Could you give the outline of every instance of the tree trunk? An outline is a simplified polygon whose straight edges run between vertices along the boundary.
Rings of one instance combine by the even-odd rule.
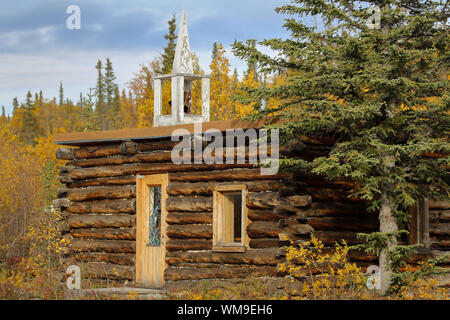
[[[397,232],[398,228],[396,220],[392,213],[391,203],[387,196],[387,193],[384,189],[381,195],[381,208],[379,217],[380,223],[380,232],[384,233],[388,233]],[[387,247],[381,250],[379,260],[380,275],[381,283],[380,282],[382,294],[387,294],[389,288],[392,271],[388,266],[389,261],[388,258],[388,252],[397,245],[397,241],[395,235],[390,242],[389,240]]]

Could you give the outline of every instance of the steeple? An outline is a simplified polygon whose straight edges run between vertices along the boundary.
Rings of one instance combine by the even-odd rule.
[[[154,127],[165,126],[187,123],[209,122],[210,118],[210,75],[195,75],[193,69],[193,61],[191,52],[185,11],[183,9],[181,22],[179,27],[179,31],[173,65],[172,74],[159,76],[154,77]],[[172,89],[172,93],[170,105],[171,111],[170,115],[161,115],[162,103],[162,81],[171,79]],[[196,114],[192,114],[193,107],[192,103],[194,100],[192,96],[192,81],[202,81],[202,89],[201,96],[202,104],[201,108],[202,112],[200,115]]]
[[[189,38],[187,25],[185,12],[183,8],[181,24],[180,25],[178,37],[174,59],[172,72],[175,74],[180,73],[193,74],[193,67],[192,54],[191,54]]]

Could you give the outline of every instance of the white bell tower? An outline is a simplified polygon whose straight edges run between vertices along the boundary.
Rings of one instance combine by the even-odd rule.
[[[194,75],[193,66],[185,12],[183,8],[182,18],[178,34],[176,49],[172,71],[172,74],[168,75],[154,76],[154,126],[157,127],[191,123],[210,122],[210,75]],[[192,104],[192,85],[193,81],[202,81],[202,115],[197,115],[191,114]],[[162,80],[171,79],[172,88],[171,107],[171,115],[161,115],[162,105]]]

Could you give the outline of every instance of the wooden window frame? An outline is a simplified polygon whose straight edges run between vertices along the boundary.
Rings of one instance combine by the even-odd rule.
[[[429,202],[427,198],[423,198],[418,200],[417,204],[413,206],[409,209],[411,219],[409,239],[409,244],[422,244],[424,248],[420,248],[425,250],[429,248]]]
[[[214,189],[213,200],[213,241],[212,250],[216,252],[245,252],[249,245],[249,239],[246,231],[248,223],[248,210],[246,204],[247,195],[248,193],[246,185],[231,185],[229,186],[219,186]],[[225,225],[225,214],[223,206],[225,198],[223,193],[238,192],[242,192],[241,226],[241,242],[231,242],[227,243],[220,241],[224,236],[226,226]]]

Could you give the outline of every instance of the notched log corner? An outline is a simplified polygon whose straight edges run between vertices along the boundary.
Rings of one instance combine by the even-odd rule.
[[[61,209],[70,207],[72,203],[69,199],[65,198],[61,198],[63,199],[57,199],[53,200],[52,204],[55,209]]]
[[[59,148],[56,152],[56,159],[63,160],[74,160],[74,153],[72,148]]]
[[[133,155],[137,153],[138,149],[138,148],[137,144],[130,141],[125,141],[127,142],[123,142],[120,146],[120,153],[123,155]]]

